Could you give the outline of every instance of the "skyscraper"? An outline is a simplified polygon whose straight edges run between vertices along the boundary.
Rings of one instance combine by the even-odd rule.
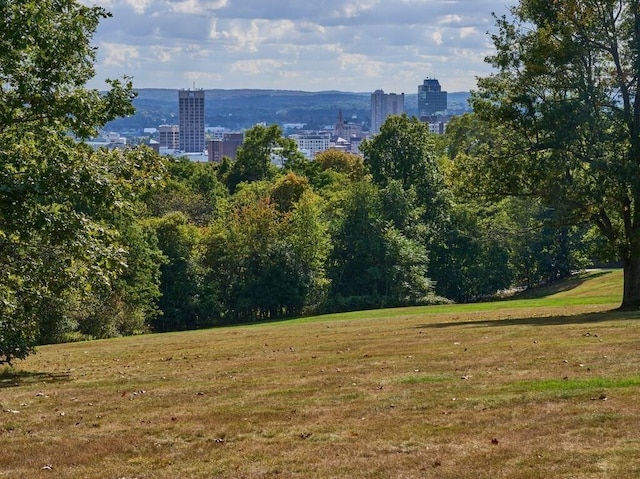
[[[186,153],[202,153],[205,148],[205,138],[204,134],[205,128],[204,118],[205,98],[205,93],[203,89],[195,90],[179,90],[179,106],[180,150]]]
[[[401,115],[404,111],[404,93],[400,94],[391,93],[386,95],[383,90],[376,90],[371,96],[371,133],[375,134],[379,132],[381,127],[389,115]]]
[[[180,137],[179,133],[180,131],[179,125],[159,125],[159,143],[160,147],[167,148],[174,150],[179,149],[179,145]]]
[[[447,110],[447,91],[441,91],[441,87],[438,80],[434,78],[428,78],[424,80],[423,84],[418,86],[418,107],[419,117],[423,117],[433,115],[438,112],[443,112]]]

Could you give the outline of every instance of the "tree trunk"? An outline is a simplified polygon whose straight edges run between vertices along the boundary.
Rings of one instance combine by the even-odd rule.
[[[627,258],[623,261],[624,275],[623,298],[620,309],[631,310],[640,309],[640,254],[630,254],[631,258]]]

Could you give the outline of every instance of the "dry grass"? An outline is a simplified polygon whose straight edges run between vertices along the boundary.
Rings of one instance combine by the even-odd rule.
[[[640,386],[639,315],[612,311],[619,298],[602,293],[621,289],[619,272],[587,278],[548,297],[477,305],[418,308],[322,317],[289,322],[43,347],[36,354],[0,376],[0,478],[19,478],[559,478],[635,478],[640,476],[640,406],[637,399]]]

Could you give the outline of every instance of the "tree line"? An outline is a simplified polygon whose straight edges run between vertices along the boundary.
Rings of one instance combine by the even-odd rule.
[[[95,50],[89,43],[99,22],[110,15],[100,7],[89,7],[72,0],[10,0],[1,4],[0,93],[0,363],[28,356],[37,344],[281,319],[305,314],[483,299],[510,287],[529,287],[561,278],[597,260],[621,260],[625,268],[625,307],[637,305],[640,256],[637,210],[640,132],[635,101],[640,61],[628,40],[636,37],[637,2],[522,1],[510,11],[516,20],[496,19],[499,31],[493,38],[498,53],[488,59],[499,72],[482,80],[472,98],[474,113],[452,120],[444,136],[430,135],[427,125],[405,115],[389,117],[379,133],[361,144],[362,156],[330,149],[308,162],[276,125],[251,127],[236,158],[213,165],[161,157],[144,147],[120,151],[93,151],[83,142],[110,120],[132,113],[133,86],[129,78],[109,81],[107,93],[85,88],[94,74]]]

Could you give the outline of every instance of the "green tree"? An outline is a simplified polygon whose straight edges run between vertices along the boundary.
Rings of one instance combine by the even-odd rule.
[[[495,208],[488,208],[474,205],[470,203],[454,203],[450,209],[450,218],[443,231],[443,241],[433,246],[430,251],[429,276],[435,283],[436,291],[439,295],[458,302],[466,302],[493,295],[498,291],[512,286],[514,274],[511,267],[509,243],[507,243],[504,230],[496,220]]]
[[[6,0],[0,4],[0,166],[0,362],[28,356],[41,335],[40,327],[62,319],[63,304],[71,289],[79,290],[97,282],[110,282],[126,262],[126,252],[117,246],[118,229],[108,223],[102,212],[112,208],[126,207],[135,181],[154,168],[154,158],[142,150],[122,156],[118,153],[97,154],[72,140],[70,132],[83,139],[95,134],[97,128],[114,118],[132,113],[132,84],[128,81],[109,81],[110,89],[105,93],[85,88],[85,84],[94,74],[95,51],[90,42],[100,20],[109,16],[101,7],[88,7],[71,0]],[[137,162],[136,171],[120,169],[119,160]],[[57,328],[50,325],[45,327],[51,332]]]
[[[215,302],[224,322],[244,322],[292,316],[317,305],[323,298],[326,287],[324,267],[328,247],[326,229],[322,223],[320,201],[306,186],[302,178],[289,174],[276,183],[258,182],[243,185],[236,193],[226,209],[210,227],[203,242],[203,264],[208,273],[205,286],[208,298]]]
[[[498,72],[478,81],[478,89],[472,96],[473,109],[491,134],[491,142],[473,145],[469,152],[456,157],[455,163],[470,189],[483,196],[497,198],[507,195],[517,195],[541,198],[548,207],[561,208],[566,223],[586,220],[597,226],[624,265],[623,309],[640,307],[640,82],[640,4],[635,0],[578,1],[574,0],[521,0],[511,11],[511,17],[497,17],[497,33],[492,36],[497,52],[487,60]]]
[[[300,200],[306,191],[310,191],[310,186],[308,180],[304,177],[297,175],[293,172],[289,172],[284,176],[278,179],[275,184],[270,195],[279,210],[283,212],[291,211]]]
[[[496,215],[494,222],[501,226],[502,239],[509,250],[509,258],[515,283],[528,288],[567,277],[574,271],[582,269],[589,264],[585,252],[588,246],[585,240],[586,230],[585,225],[565,225],[556,221],[556,212],[542,204],[535,198],[507,198],[498,204],[499,211]]]
[[[363,159],[360,155],[358,155],[340,150],[330,149],[321,152],[317,154],[314,161],[322,171],[331,170],[336,172],[345,174],[354,181],[358,181],[363,179],[366,172]]]
[[[387,307],[427,302],[432,290],[432,283],[426,278],[427,257],[425,248],[421,243],[404,233],[408,230],[405,215],[396,213],[407,205],[407,201],[398,201],[398,192],[405,193],[399,183],[392,181],[386,189],[381,191],[378,186],[368,181],[363,181],[352,184],[345,197],[338,204],[339,216],[333,221],[332,250],[329,260],[328,274],[331,281],[327,310],[346,310]],[[396,202],[387,202],[384,198],[395,198]]]
[[[187,217],[181,212],[171,212],[161,218],[150,219],[150,225],[154,230],[158,240],[159,248],[167,259],[160,268],[160,285],[161,297],[158,303],[161,314],[154,317],[150,327],[155,331],[162,332],[191,329],[212,325],[218,318],[216,308],[205,308],[204,305],[207,301],[203,294],[202,287],[202,277],[197,250],[202,235],[200,229],[189,221]]]
[[[165,163],[167,171],[163,181],[145,195],[145,202],[151,215],[157,217],[162,217],[173,212],[183,212],[193,224],[200,226],[206,226],[215,216],[218,201],[227,197],[226,186],[219,181],[215,165],[208,163],[193,162],[186,158],[166,158]]]
[[[222,178],[232,193],[240,183],[271,179],[275,177],[277,172],[277,164],[282,167],[295,165],[303,160],[302,154],[300,153],[294,140],[283,137],[282,131],[278,125],[267,126],[257,125],[245,132],[243,145],[238,149],[236,160],[231,166],[223,168],[224,174]]]
[[[152,321],[160,312],[157,302],[161,295],[160,286],[161,265],[167,262],[159,248],[155,232],[147,222],[125,212],[115,224],[118,230],[118,245],[127,252],[124,257],[127,265],[108,283],[101,282],[92,284],[91,289],[83,292],[71,291],[65,309],[65,315],[71,320],[71,324],[61,323],[72,328],[68,331],[57,329],[58,334],[63,333],[59,339],[64,340],[76,331],[91,338],[104,338],[145,333],[149,331]]]
[[[364,154],[366,164],[369,168],[376,183],[384,187],[390,179],[399,180],[405,189],[422,181],[430,166],[435,162],[434,149],[430,141],[431,136],[428,129],[428,125],[413,117],[409,118],[405,113],[401,116],[390,116],[383,125],[379,133],[361,144],[360,148]]]
[[[110,80],[111,89],[105,93],[85,88],[85,84],[94,76],[95,49],[90,42],[99,22],[110,15],[105,9],[96,6],[89,7],[73,0],[5,0],[0,5],[0,77],[2,85],[0,92],[0,132],[10,132],[26,127],[41,134],[73,132],[81,137],[90,137],[96,132],[96,128],[115,118],[134,113],[131,101],[134,95],[130,81]]]
[[[446,214],[446,200],[442,173],[438,161],[435,135],[430,133],[427,124],[404,114],[400,116],[390,116],[382,126],[380,132],[362,143],[360,147],[364,155],[365,164],[373,176],[374,182],[384,188],[391,180],[399,181],[404,190],[414,189],[417,203],[423,210],[423,220],[435,229]]]

